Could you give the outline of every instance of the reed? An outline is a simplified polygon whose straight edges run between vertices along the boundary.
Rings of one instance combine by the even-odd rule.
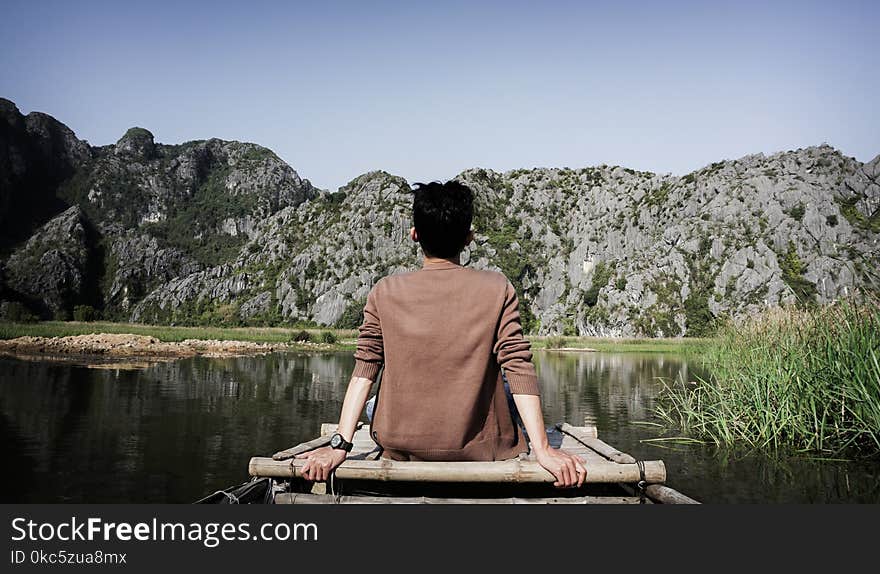
[[[722,445],[746,445],[759,448],[793,447],[798,450],[814,453],[866,452],[872,454],[880,453],[880,303],[873,297],[858,302],[842,301],[823,307],[801,310],[787,308],[774,310],[741,324],[722,327],[718,337],[704,347],[703,362],[710,375],[698,381],[665,386],[656,413],[669,425]]]

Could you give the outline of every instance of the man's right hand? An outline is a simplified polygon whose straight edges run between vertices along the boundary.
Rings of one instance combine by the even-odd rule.
[[[576,487],[582,487],[587,474],[587,471],[582,460],[578,457],[569,454],[559,450],[547,447],[543,449],[535,449],[535,455],[537,460],[540,465],[551,473],[556,479],[554,486],[561,488]]]

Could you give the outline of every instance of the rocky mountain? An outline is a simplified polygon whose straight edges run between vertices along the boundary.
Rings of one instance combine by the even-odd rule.
[[[72,131],[45,114],[33,113],[23,117],[12,102],[0,99],[0,183],[0,222],[4,223],[0,249],[4,260],[0,266],[0,299],[25,305],[30,312],[42,317],[69,318],[75,305],[92,305],[110,319],[129,319],[132,307],[150,292],[172,280],[232,260],[261,221],[283,209],[315,197],[319,192],[271,151],[255,144],[216,140],[194,141],[179,145],[156,144],[150,131],[132,127],[115,145],[94,147],[76,138]]]
[[[290,324],[298,322],[347,327],[357,326],[367,293],[379,278],[419,267],[419,247],[409,240],[411,198],[407,181],[381,171],[365,173],[334,193],[316,189],[270,151],[254,144],[213,140],[157,145],[149,131],[133,127],[114,146],[90,147],[64,126],[41,113],[22,116],[11,102],[0,100],[0,221],[15,221],[20,228],[3,234],[0,299],[45,317],[68,317],[75,305],[91,305],[109,319],[181,324]],[[500,173],[484,169],[471,169],[456,177],[476,190],[476,239],[463,254],[466,265],[503,271],[519,290],[525,328],[534,333],[667,336],[708,334],[717,318],[742,316],[781,304],[824,304],[856,291],[880,292],[880,156],[865,164],[825,146],[718,162],[682,177],[641,172],[614,166],[524,169]]]
[[[26,239],[34,230],[68,206],[56,196],[57,187],[72,175],[78,166],[90,158],[91,150],[87,144],[79,140],[70,129],[50,116],[36,112],[23,116],[12,102],[0,98],[0,250]]]

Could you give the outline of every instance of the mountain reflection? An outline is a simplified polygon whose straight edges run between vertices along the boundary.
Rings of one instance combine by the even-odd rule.
[[[250,456],[266,455],[317,436],[321,422],[336,422],[354,363],[351,352],[315,355],[282,353],[256,357],[194,358],[153,364],[141,369],[94,369],[75,365],[0,358],[0,456],[14,472],[2,473],[2,502],[190,502],[212,492],[246,480]],[[876,461],[853,463],[808,460],[800,456],[741,455],[698,444],[682,445],[651,441],[665,432],[656,426],[635,424],[654,421],[652,411],[663,386],[661,381],[689,380],[699,375],[699,369],[681,357],[655,354],[535,353],[547,426],[559,422],[597,425],[601,439],[640,459],[664,459],[671,485],[698,499],[717,502],[747,502],[880,501],[880,474]]]

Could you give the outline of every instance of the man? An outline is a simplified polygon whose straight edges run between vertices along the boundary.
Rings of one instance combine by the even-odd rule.
[[[326,481],[334,469],[343,463],[372,386],[384,367],[370,432],[386,458],[398,460],[445,461],[486,461],[511,459],[528,450],[528,445],[509,408],[504,385],[508,387],[538,462],[556,477],[556,487],[582,486],[587,472],[579,459],[550,447],[544,430],[538,383],[529,343],[523,336],[515,290],[504,274],[461,266],[460,253],[472,241],[473,193],[465,185],[452,181],[446,183],[416,184],[414,191],[412,240],[420,244],[424,257],[421,270],[382,278],[369,293],[355,353],[356,364],[344,401],[333,446],[304,453],[303,477],[316,481]]]

